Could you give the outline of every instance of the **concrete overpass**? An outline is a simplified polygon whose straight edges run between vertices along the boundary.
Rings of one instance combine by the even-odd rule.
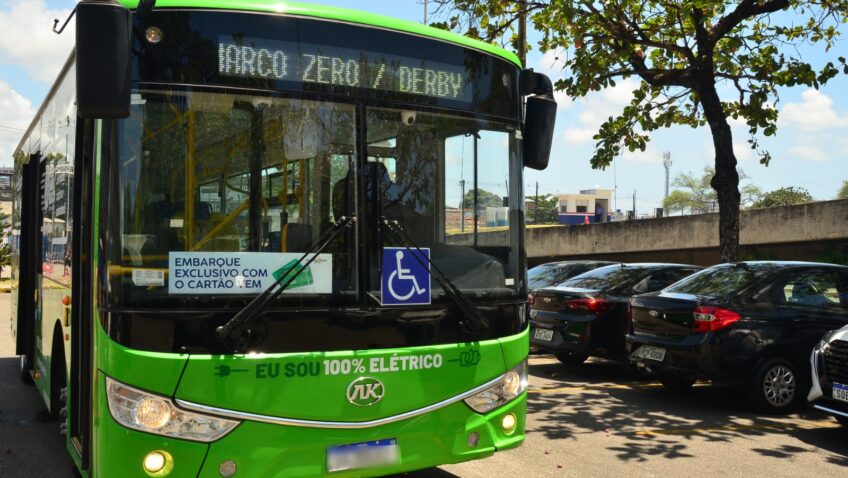
[[[719,262],[718,213],[584,225],[529,228],[526,233],[526,247],[530,266],[553,260],[576,259],[602,259],[631,262],[642,261],[658,261],[710,265]],[[848,260],[848,200],[837,200],[741,212],[740,222],[741,259],[771,259],[821,261]]]

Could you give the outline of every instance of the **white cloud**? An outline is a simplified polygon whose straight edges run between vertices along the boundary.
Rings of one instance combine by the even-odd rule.
[[[567,54],[563,49],[553,49],[544,53],[537,64],[537,70],[546,74],[552,77],[561,77],[562,70],[564,69],[565,63],[564,59]]]
[[[578,117],[580,125],[574,127],[566,128],[563,137],[566,142],[571,145],[577,145],[591,142],[594,135],[598,132],[600,125],[610,117],[619,114],[632,99],[632,92],[638,87],[638,83],[631,78],[618,82],[616,86],[591,94],[581,101],[584,107]]]
[[[830,158],[828,154],[822,149],[817,146],[808,144],[799,144],[789,150],[790,154],[804,160],[815,161],[828,161]]]
[[[574,145],[584,144],[593,141],[593,136],[598,132],[598,128],[566,128],[562,135],[563,139],[567,144]]]
[[[643,152],[638,150],[632,152],[625,150],[621,157],[622,160],[627,161],[643,163],[660,164],[662,163],[662,153],[653,146],[650,143]]]
[[[848,126],[848,116],[841,116],[833,109],[833,102],[826,94],[814,89],[807,89],[802,94],[802,100],[798,103],[786,103],[780,115],[781,126],[796,127],[803,131],[812,132],[820,131],[831,128],[839,128]]]
[[[0,80],[0,125],[7,128],[0,128],[0,163],[6,163],[11,162],[12,153],[23,135],[23,131],[28,127],[31,120],[35,113],[35,109],[31,102],[12,89],[9,85]]]
[[[738,141],[733,141],[733,147],[734,153],[736,157],[740,162],[744,162],[749,161],[755,159],[755,154],[749,143]]]
[[[52,32],[53,20],[58,18],[63,23],[71,10],[50,10],[43,0],[16,0],[5,4],[0,13],[0,58],[5,62],[15,64],[21,67],[35,80],[48,84],[52,83],[71,52],[75,36],[75,21],[71,21],[61,36]]]

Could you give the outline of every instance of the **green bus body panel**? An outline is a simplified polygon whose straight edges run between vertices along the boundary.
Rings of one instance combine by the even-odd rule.
[[[497,377],[506,371],[501,345],[498,339],[477,343],[394,349],[304,354],[278,354],[258,356],[192,356],[175,397],[186,401],[246,412],[289,418],[330,421],[368,421],[412,411],[455,396]],[[382,400],[372,406],[360,406],[349,403],[346,397],[346,390],[353,380],[364,376],[378,379],[384,384],[385,394]],[[410,370],[413,359],[420,364],[440,362],[440,367]]]
[[[305,3],[274,0],[158,0],[155,8],[197,8],[252,11],[317,18],[365,25],[409,33],[445,41],[485,52],[509,61],[520,67],[521,63],[517,55],[494,45],[421,24],[376,14],[350,9]],[[136,8],[139,0],[119,0],[119,2],[128,8]]]
[[[121,382],[144,390],[171,397],[178,384],[187,359],[189,355],[170,354],[141,351],[124,347],[111,340],[97,321],[96,334],[97,353],[95,359],[98,375],[105,374]],[[101,381],[99,376],[96,381]]]

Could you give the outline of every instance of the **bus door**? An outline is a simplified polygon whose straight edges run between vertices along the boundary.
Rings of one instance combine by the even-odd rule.
[[[69,439],[80,458],[81,469],[86,470],[90,467],[92,388],[92,328],[93,314],[92,299],[93,293],[91,253],[93,233],[92,229],[93,165],[94,131],[94,121],[88,120],[77,127],[76,151],[74,162],[73,187],[71,215],[73,227],[70,235],[72,294],[73,301],[70,322],[72,334],[71,338],[69,404]]]
[[[20,252],[19,289],[17,307],[17,325],[16,340],[17,354],[23,356],[27,369],[35,370],[35,322],[37,298],[36,293],[36,285],[38,281],[37,270],[40,264],[39,256],[40,242],[40,201],[38,192],[40,179],[40,154],[36,154],[30,156],[29,162],[22,166],[21,187],[22,194],[20,207],[21,229],[21,235],[19,241]]]

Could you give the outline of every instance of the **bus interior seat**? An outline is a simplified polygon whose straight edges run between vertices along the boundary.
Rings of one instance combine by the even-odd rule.
[[[308,251],[312,244],[312,225],[295,223],[284,224],[286,241],[285,252],[304,252]],[[266,252],[282,252],[281,243],[282,231],[274,231],[268,233],[268,243],[265,249]]]

